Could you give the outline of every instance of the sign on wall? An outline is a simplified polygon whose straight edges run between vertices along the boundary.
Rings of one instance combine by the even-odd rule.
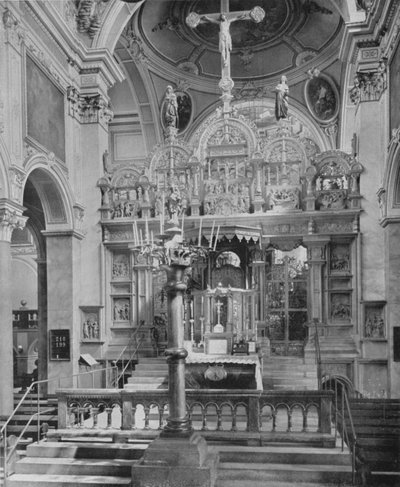
[[[50,330],[50,357],[49,355],[50,360],[59,360],[70,361],[70,329],[61,329],[59,330]]]

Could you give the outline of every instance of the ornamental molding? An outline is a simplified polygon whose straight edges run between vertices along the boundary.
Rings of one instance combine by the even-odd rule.
[[[109,102],[107,98],[100,94],[86,94],[82,95],[77,88],[73,86],[68,86],[67,91],[68,111],[69,115],[79,121],[80,123],[85,124],[98,123],[106,127],[107,127],[113,118],[113,113]]]
[[[11,199],[14,201],[22,204],[23,198],[23,186],[25,179],[26,175],[26,171],[14,165],[9,168],[10,179]]]
[[[360,102],[379,101],[387,86],[387,65],[385,60],[381,59],[376,69],[368,71],[359,71],[355,74],[353,87],[349,91],[349,96],[352,103],[358,106]]]
[[[17,228],[22,229],[25,225],[28,218],[21,215],[23,210],[21,207],[16,208],[9,204],[3,200],[3,202],[0,202],[0,241],[4,241],[11,242],[11,239],[13,230]]]
[[[2,19],[6,34],[7,41],[12,45],[18,50],[21,45],[24,41],[26,36],[26,31],[17,17],[9,8],[6,8],[3,13]]]

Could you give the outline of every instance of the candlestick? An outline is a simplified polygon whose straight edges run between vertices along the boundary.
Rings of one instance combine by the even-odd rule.
[[[182,215],[182,230],[181,228],[182,241],[184,238],[184,220],[185,214],[183,210]]]
[[[202,219],[200,219],[199,229],[198,244],[199,248],[201,245],[201,235],[202,223]]]
[[[218,239],[220,228],[220,226],[218,226],[217,230],[216,237],[213,250],[216,251],[216,247],[217,245]]]
[[[149,242],[149,232],[148,219],[146,214],[145,223],[145,239],[147,245]]]
[[[209,243],[209,247],[211,250],[212,246],[212,242],[214,230],[215,222],[215,221],[214,219],[212,227],[211,232]]]

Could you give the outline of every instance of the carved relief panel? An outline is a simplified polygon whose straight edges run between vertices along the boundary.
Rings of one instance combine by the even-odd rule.
[[[98,342],[102,340],[101,333],[100,312],[101,306],[81,306],[81,338],[82,342]]]
[[[386,339],[386,329],[385,306],[386,303],[382,301],[371,301],[363,303],[363,318],[362,327],[363,335],[364,339],[371,340],[382,340]]]

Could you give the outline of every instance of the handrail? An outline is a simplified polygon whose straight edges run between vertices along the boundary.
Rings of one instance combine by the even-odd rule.
[[[130,357],[123,369],[121,373],[117,374],[115,381],[115,387],[117,387],[121,378],[123,377],[126,370],[132,364],[133,358],[136,354],[143,340],[137,340],[137,336],[142,327],[145,325],[145,321],[140,319],[138,327],[134,331],[131,336],[128,343],[121,351],[117,359],[113,361],[116,365],[119,361],[123,361],[123,357],[126,351],[131,349],[132,345],[135,345],[135,350],[130,353]]]
[[[130,359],[127,362],[120,373],[117,375],[115,387],[119,384],[120,379],[123,378],[125,373],[127,369],[131,364],[133,360],[133,358],[136,354],[142,342],[142,339],[138,339],[140,340],[136,342],[136,347],[135,349],[131,355]]]
[[[335,439],[337,436],[338,431],[341,438],[341,449],[344,450],[344,444],[346,443],[350,450],[352,461],[352,482],[355,486],[356,478],[356,464],[361,461],[357,457],[357,450],[358,440],[354,425],[353,419],[347,392],[343,383],[341,383],[340,398],[338,392],[338,382],[336,378],[334,382],[335,387],[334,389],[335,429]],[[327,380],[325,383],[330,385],[331,381],[331,376],[326,376]]]
[[[4,442],[4,464],[3,469],[4,477],[5,481],[7,477],[7,469],[8,463],[12,455],[16,449],[19,443],[26,431],[29,426],[35,417],[37,415],[37,443],[39,443],[40,437],[40,415],[46,414],[54,411],[54,407],[41,412],[40,413],[36,412],[33,414],[31,416],[18,437],[15,442],[10,448],[9,452],[6,451],[6,442]]]
[[[314,333],[315,341],[316,360],[317,368],[317,372],[318,390],[321,390],[322,386],[322,365],[321,352],[319,336],[317,321],[318,320],[314,320],[315,335]]]
[[[106,371],[114,370],[116,376],[118,373],[118,369],[116,365],[100,369],[95,369],[91,371],[83,372],[70,376],[58,377],[49,379],[45,379],[32,382],[4,424],[0,430],[0,445],[3,440],[4,451],[5,453],[6,449],[6,440],[7,436],[6,432],[8,426],[28,396],[33,390],[36,386],[36,392],[37,412],[34,414],[40,415],[40,396],[39,385],[56,381],[58,381],[59,388],[61,388],[61,380],[68,379],[74,381],[74,377],[79,377],[85,375],[92,374],[92,387],[94,387],[94,374],[99,372]],[[31,406],[33,400],[32,396],[30,396]],[[6,461],[5,454],[4,452],[4,462]],[[6,465],[3,465],[4,470]],[[106,377],[107,379],[107,372]]]

